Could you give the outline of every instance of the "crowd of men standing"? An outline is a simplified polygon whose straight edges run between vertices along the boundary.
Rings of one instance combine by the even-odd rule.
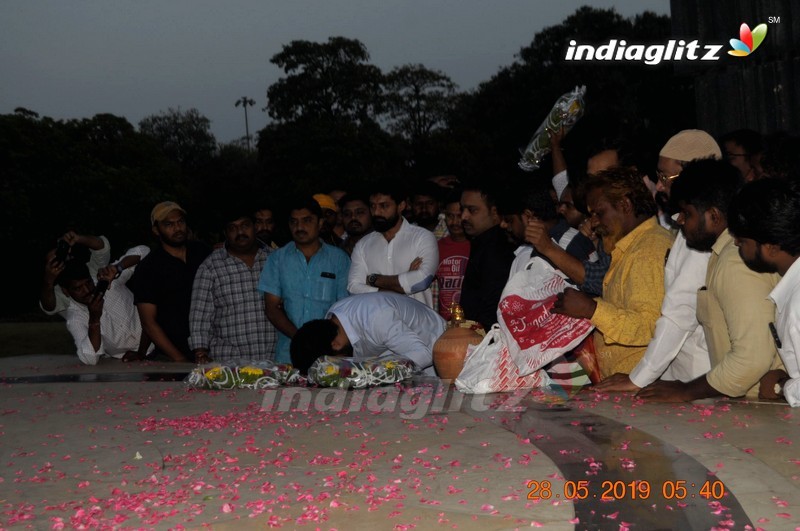
[[[390,351],[410,358],[431,373],[431,344],[444,330],[453,302],[461,303],[466,317],[488,328],[498,320],[498,304],[506,283],[535,260],[546,260],[574,285],[561,294],[551,311],[592,321],[600,390],[637,392],[645,400],[685,401],[714,396],[781,398],[800,405],[800,368],[798,364],[800,292],[800,190],[791,175],[766,165],[751,132],[735,132],[716,141],[704,131],[686,129],[660,147],[656,174],[651,176],[622,140],[599,142],[586,159],[586,179],[567,169],[560,147],[564,132],[552,132],[553,180],[517,177],[498,188],[498,179],[462,183],[450,176],[425,180],[409,192],[396,182],[382,181],[364,192],[335,190],[289,201],[286,220],[276,219],[271,206],[231,207],[225,211],[224,242],[213,248],[191,238],[186,212],[177,202],[161,202],[152,209],[149,222],[158,245],[133,247],[112,263],[108,239],[67,231],[47,257],[39,304],[46,313],[64,316],[82,362],[94,365],[104,355],[129,361],[149,357],[194,363],[266,360],[293,362],[304,371],[318,355],[346,352],[362,357]],[[292,240],[279,247],[274,237],[278,223],[286,223]]]

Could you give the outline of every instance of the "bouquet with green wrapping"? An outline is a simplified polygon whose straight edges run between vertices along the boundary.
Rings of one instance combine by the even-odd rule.
[[[411,377],[418,369],[412,360],[401,356],[392,355],[357,361],[353,358],[348,358],[332,356],[324,356],[317,359],[308,370],[308,382],[324,387],[351,388],[356,389],[396,383]]]
[[[567,133],[584,112],[584,97],[586,90],[586,86],[580,86],[569,92],[564,94],[558,99],[545,119],[537,129],[525,150],[521,152],[522,156],[518,166],[525,171],[533,171],[539,168],[542,160],[550,151],[551,147],[550,142],[549,131],[558,131],[563,127]]]
[[[304,384],[304,379],[291,364],[280,364],[269,361],[259,361],[232,365],[233,366],[217,364],[196,367],[184,380],[188,387],[204,389],[232,389],[236,388],[255,389],[267,389],[289,384]]]

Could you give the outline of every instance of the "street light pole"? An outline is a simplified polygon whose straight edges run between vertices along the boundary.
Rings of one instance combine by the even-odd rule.
[[[251,151],[251,147],[249,129],[249,124],[248,120],[247,107],[255,105],[256,101],[245,96],[244,96],[235,102],[235,106],[237,107],[241,105],[244,109],[246,130],[246,136],[248,151]]]

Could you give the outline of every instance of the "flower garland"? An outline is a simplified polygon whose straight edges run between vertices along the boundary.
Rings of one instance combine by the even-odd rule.
[[[302,384],[306,381],[291,364],[280,364],[269,361],[259,361],[240,366],[231,366],[218,364],[209,366],[197,366],[187,377],[185,381],[188,387],[206,389],[231,389],[235,388],[256,389],[267,389],[289,384]]]
[[[415,364],[410,359],[400,356],[393,355],[356,361],[356,359],[331,356],[323,356],[316,360],[308,370],[308,382],[323,387],[336,387],[345,389],[350,388],[356,389],[396,383],[411,377],[417,369]]]

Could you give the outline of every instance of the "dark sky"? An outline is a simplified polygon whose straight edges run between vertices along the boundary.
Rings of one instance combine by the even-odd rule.
[[[135,125],[143,117],[170,108],[196,108],[212,121],[212,131],[221,143],[244,136],[244,112],[233,104],[244,95],[257,101],[256,106],[249,109],[251,132],[265,126],[266,88],[282,74],[268,59],[293,39],[324,41],[330,36],[338,35],[361,40],[370,52],[372,62],[385,71],[405,63],[419,63],[447,74],[464,90],[472,89],[514,60],[514,54],[531,42],[537,30],[559,23],[580,6],[614,7],[625,17],[649,10],[668,15],[669,0],[568,1],[514,0],[224,0],[3,0],[0,4],[0,113],[10,113],[19,106],[56,118],[84,118],[101,112],[124,116]]]

